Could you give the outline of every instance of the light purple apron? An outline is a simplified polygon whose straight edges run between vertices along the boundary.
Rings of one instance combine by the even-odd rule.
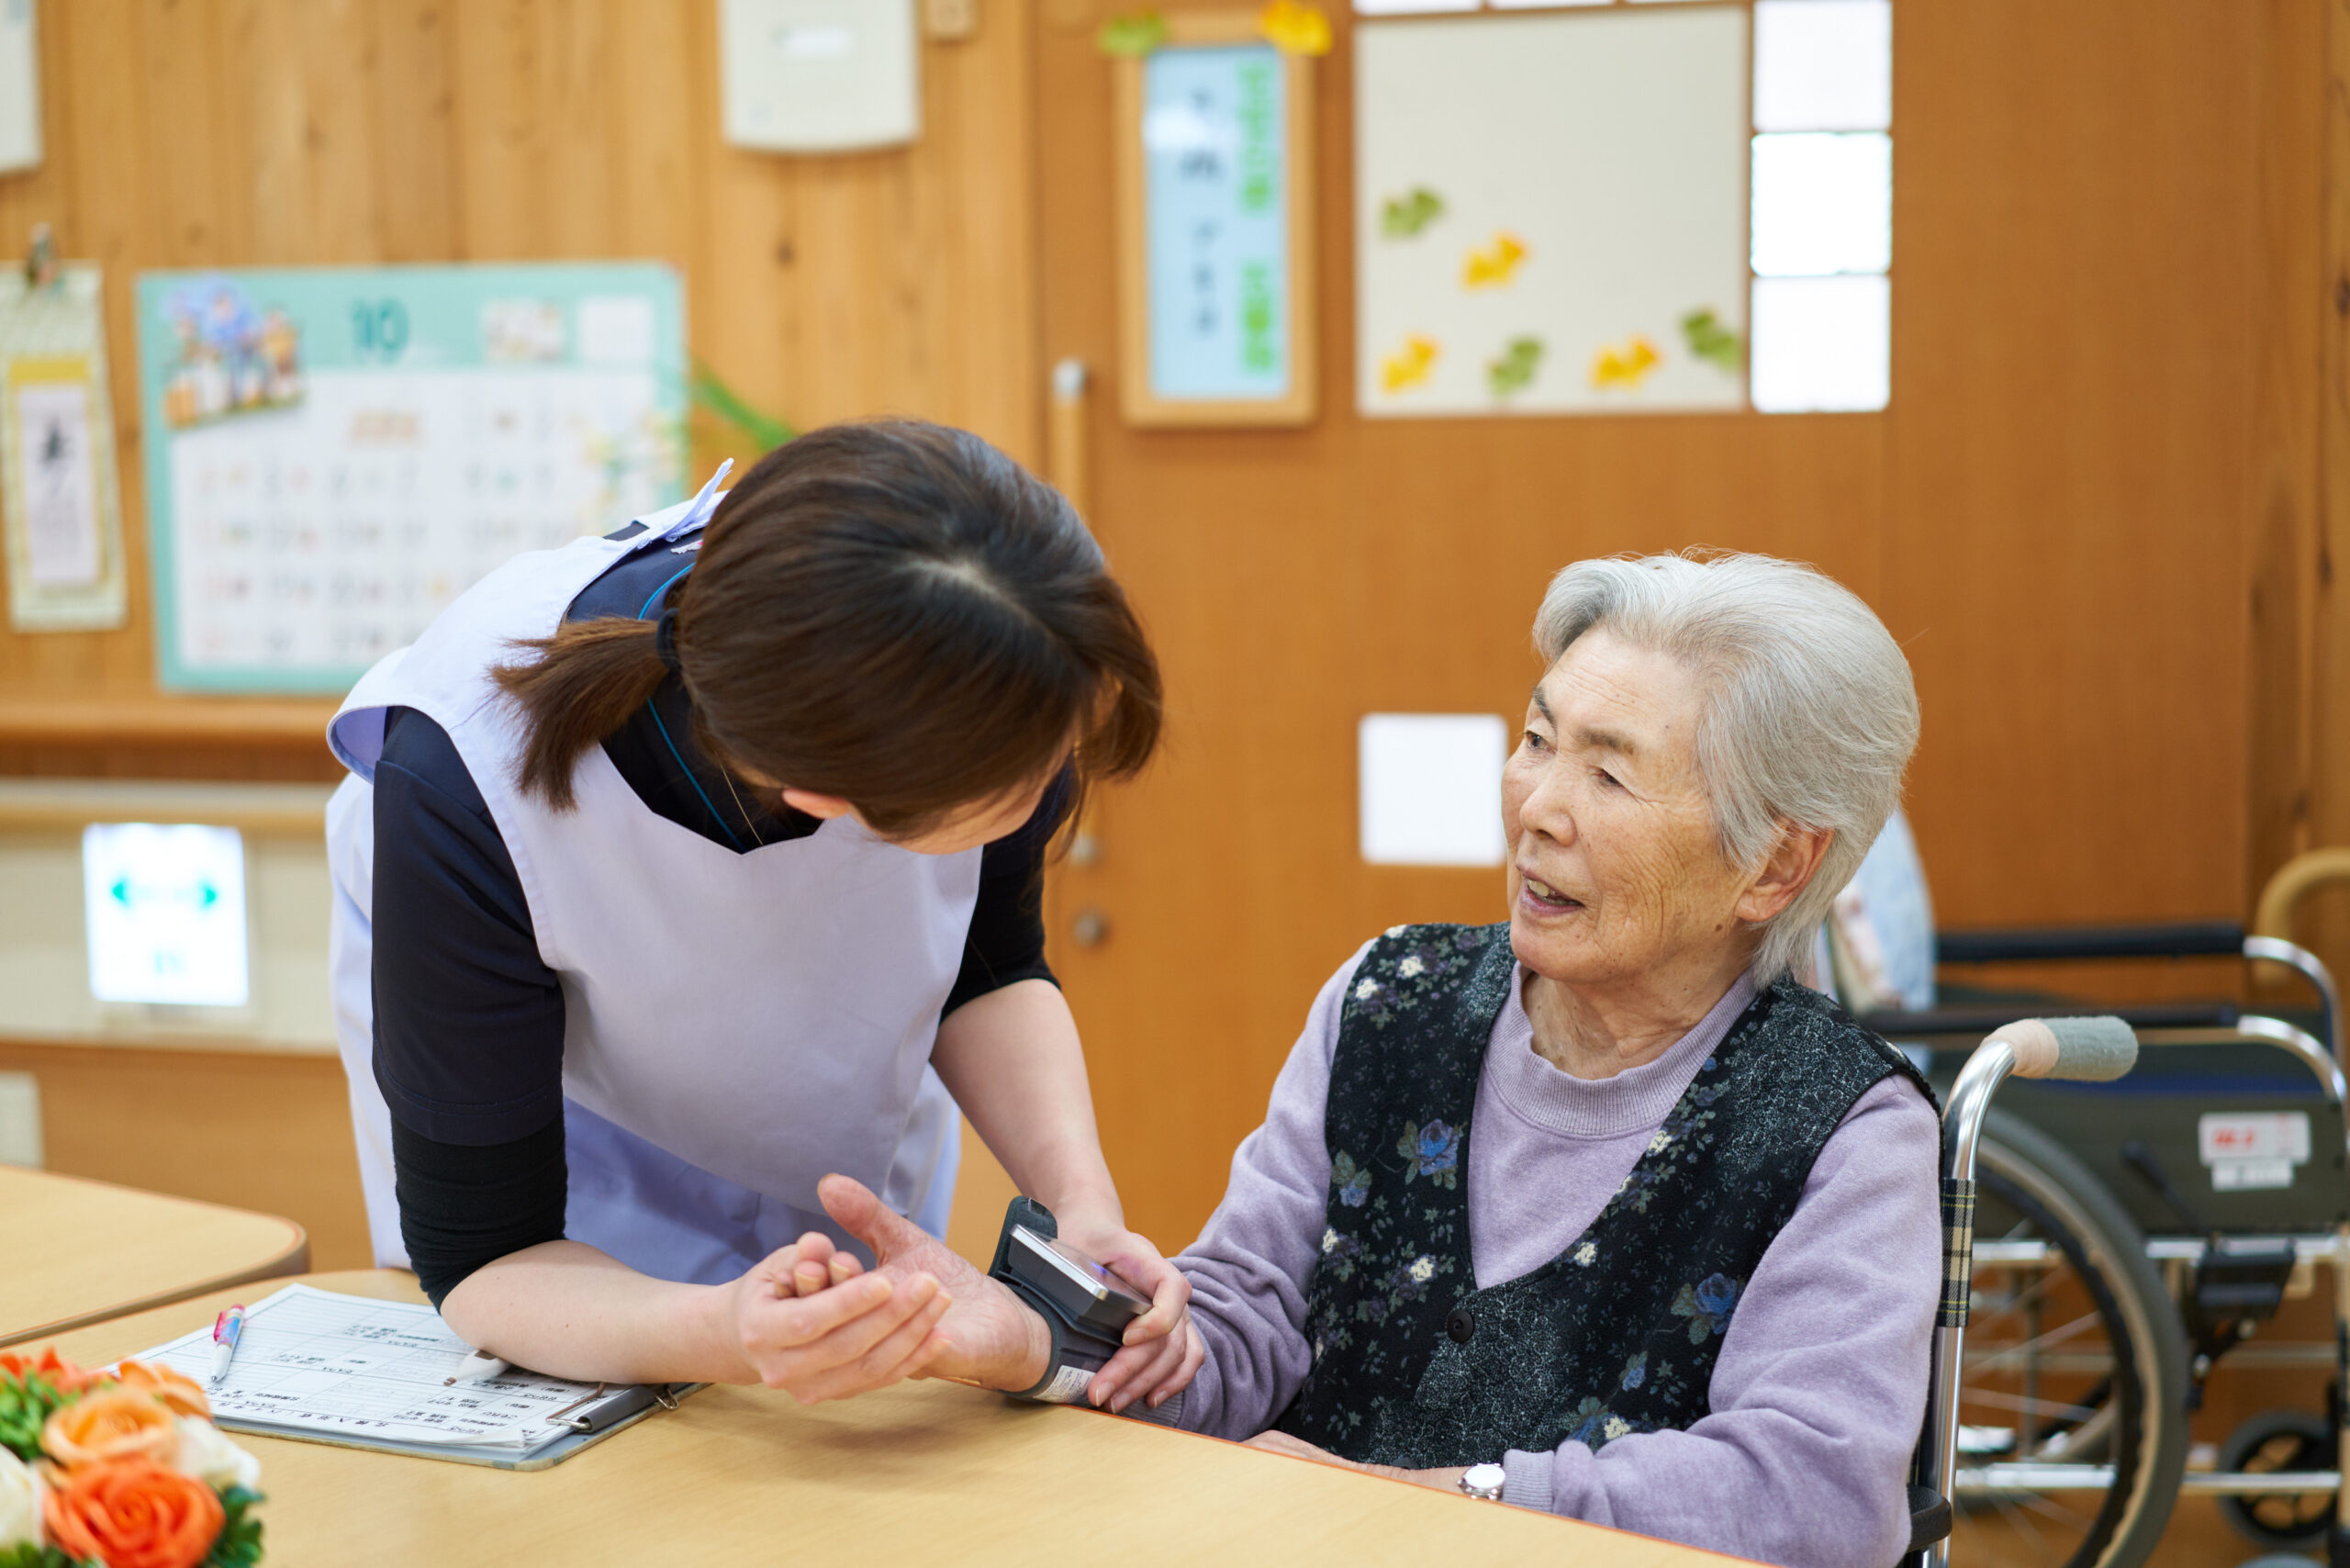
[[[377,1262],[406,1265],[393,1191],[388,1114],[372,1072],[372,782],[387,707],[413,707],[444,728],[480,790],[520,875],[542,957],[560,978],[566,1014],[563,1080],[569,1186],[565,1234],[656,1278],[720,1283],[811,1227],[843,1238],[817,1206],[814,1185],[828,1171],[854,1175],[932,1233],[944,1235],[957,1161],[959,1117],[929,1061],[941,1007],[957,974],[978,889],[981,851],[931,857],[894,847],[845,816],[806,837],[735,853],[656,814],[633,793],[599,746],[586,752],[576,774],[576,810],[558,814],[513,786],[520,730],[486,672],[512,657],[511,639],[552,634],[571,600],[605,570],[637,550],[667,549],[699,525],[715,498],[710,492],[659,515],[632,541],[588,540],[513,559],[457,599],[412,646],[389,655],[359,682],[330,726],[330,744],[352,772],[330,802],[327,833],[335,894],[330,954],[338,1022]]]

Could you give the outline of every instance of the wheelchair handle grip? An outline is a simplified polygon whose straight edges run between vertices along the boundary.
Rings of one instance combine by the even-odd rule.
[[[2006,1042],[2015,1054],[2015,1073],[2021,1077],[2103,1081],[2116,1080],[2127,1074],[2134,1066],[2139,1047],[2133,1030],[2120,1018],[2108,1015],[2021,1020],[2000,1026],[1988,1038]]]

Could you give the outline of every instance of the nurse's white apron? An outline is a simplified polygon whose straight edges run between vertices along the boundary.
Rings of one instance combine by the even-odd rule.
[[[589,539],[515,558],[465,593],[411,646],[388,655],[359,682],[330,726],[330,744],[352,772],[330,802],[327,830],[334,900],[330,950],[341,1051],[346,1068],[375,1251],[379,1264],[405,1265],[393,1184],[388,1112],[372,1072],[372,783],[387,707],[413,707],[445,729],[480,790],[518,870],[542,957],[559,977],[565,1007],[563,1088],[569,1184],[565,1233],[655,1277],[710,1284],[728,1280],[809,1228],[845,1238],[818,1208],[814,1185],[828,1171],[854,1175],[932,1233],[944,1235],[957,1160],[959,1117],[929,1061],[940,1010],[957,974],[978,889],[981,850],[934,857],[896,848],[844,817],[811,835],[737,853],[656,814],[633,793],[599,746],[585,753],[575,775],[577,809],[559,814],[514,787],[520,730],[487,671],[515,657],[511,640],[552,634],[575,596],[634,550],[666,547],[691,502],[625,542]]]

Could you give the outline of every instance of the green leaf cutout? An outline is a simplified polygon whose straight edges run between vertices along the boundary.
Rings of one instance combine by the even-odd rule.
[[[1403,239],[1414,237],[1444,215],[1446,204],[1438,194],[1425,186],[1416,186],[1404,196],[1389,197],[1382,203],[1381,214],[1381,231],[1385,238]]]
[[[1109,18],[1096,34],[1097,48],[1105,54],[1126,58],[1143,58],[1162,46],[1168,35],[1168,26],[1162,16],[1153,10]]]
[[[1505,398],[1523,390],[1532,383],[1538,373],[1544,352],[1544,344],[1539,337],[1520,336],[1510,341],[1501,356],[1488,363],[1487,369],[1489,387],[1495,398]]]
[[[1690,353],[1695,357],[1711,363],[1727,373],[1735,374],[1742,367],[1742,345],[1738,333],[1722,322],[1710,308],[1698,308],[1684,315],[1679,322]]]

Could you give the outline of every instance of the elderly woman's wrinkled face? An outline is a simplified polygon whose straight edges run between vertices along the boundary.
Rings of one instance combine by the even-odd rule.
[[[1725,861],[1694,749],[1702,696],[1697,678],[1679,661],[1595,630],[1575,641],[1536,687],[1520,743],[1505,767],[1503,793],[1514,950],[1529,970],[1571,987],[1601,986],[1698,966],[1743,961],[1753,941],[1739,913],[1754,879]]]

